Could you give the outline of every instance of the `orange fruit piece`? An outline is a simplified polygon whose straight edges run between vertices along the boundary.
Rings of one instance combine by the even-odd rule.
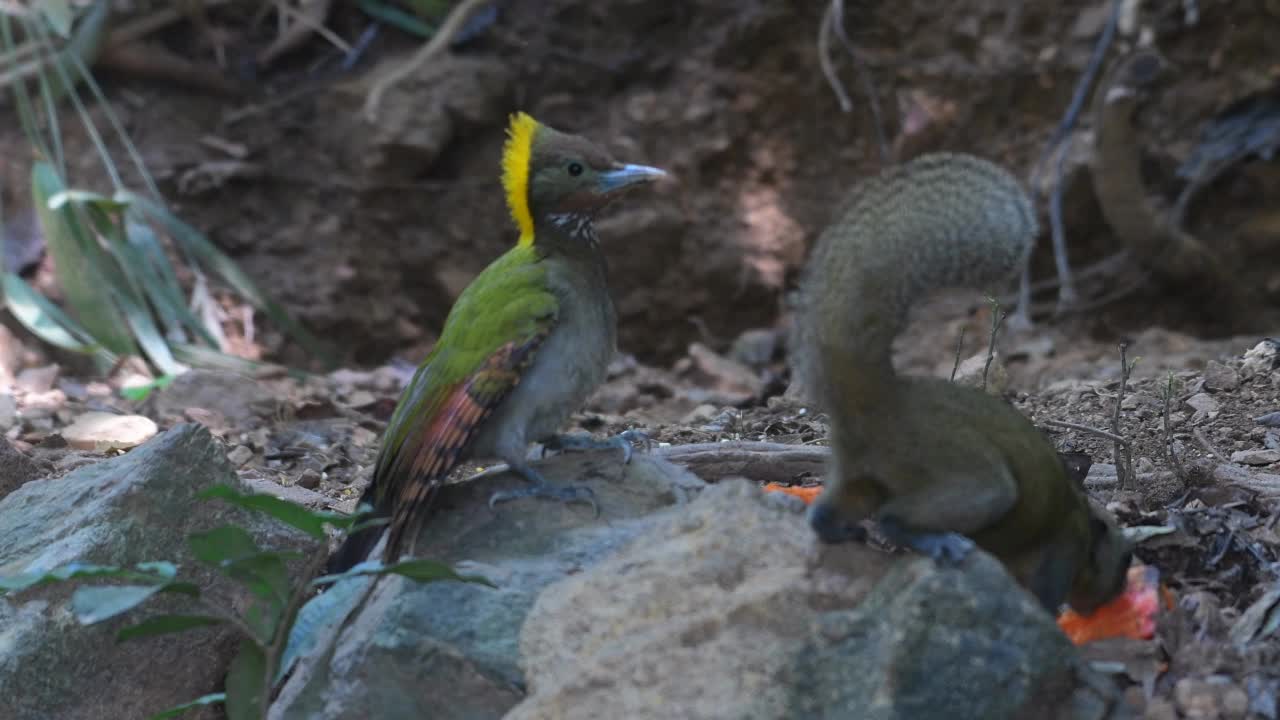
[[[823,486],[812,486],[806,487],[781,485],[775,482],[771,482],[764,486],[765,492],[781,492],[801,498],[807,504],[811,504],[821,492]]]
[[[1072,642],[1078,645],[1113,637],[1123,637],[1137,639],[1150,639],[1154,635],[1156,619],[1163,594],[1166,604],[1172,604],[1171,592],[1159,585],[1159,574],[1156,568],[1146,565],[1134,565],[1129,568],[1125,590],[1117,597],[1088,616],[1082,616],[1068,608],[1058,618],[1059,626]]]

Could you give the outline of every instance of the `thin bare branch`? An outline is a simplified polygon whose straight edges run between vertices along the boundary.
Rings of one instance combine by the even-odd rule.
[[[367,121],[375,123],[382,97],[390,88],[416,72],[431,59],[445,49],[452,38],[476,9],[489,0],[462,0],[453,9],[432,38],[410,58],[374,82],[367,95],[364,107],[364,114]]]

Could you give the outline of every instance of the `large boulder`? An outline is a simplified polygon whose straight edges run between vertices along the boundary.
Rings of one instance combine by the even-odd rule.
[[[1031,597],[988,555],[976,551],[961,569],[941,568],[926,558],[890,555],[856,544],[826,547],[817,542],[802,516],[744,481],[723,481],[681,511],[658,518],[643,536],[606,560],[547,589],[530,612],[521,635],[522,663],[530,695],[505,717],[511,720],[586,718],[831,718],[906,719],[1094,718],[1119,717],[1114,690],[1083,667],[1072,645]]]
[[[41,473],[34,461],[16,449],[4,438],[0,436],[0,498],[3,498],[26,483],[39,477]]]
[[[239,485],[219,443],[202,426],[179,425],[127,454],[76,469],[62,477],[29,481],[0,500],[0,575],[46,571],[70,562],[130,566],[143,561],[167,560],[179,564],[181,574],[237,607],[244,607],[248,596],[196,562],[187,548],[187,535],[229,523],[250,529],[262,547],[298,549],[307,543],[302,535],[215,501],[199,503],[194,495],[215,484]],[[0,716],[13,720],[139,718],[220,689],[238,638],[230,629],[219,627],[117,644],[114,634],[139,620],[141,610],[89,627],[77,624],[69,607],[73,583],[57,583],[0,598],[0,697],[5,698]],[[171,608],[184,607],[178,598],[161,602]],[[208,710],[187,717],[218,717],[216,711]]]
[[[342,581],[304,607],[299,623],[310,630],[302,658],[272,707],[272,720],[333,720],[363,718],[497,718],[523,698],[524,677],[518,663],[518,638],[527,613],[544,588],[584,571],[649,531],[663,519],[678,511],[689,492],[701,489],[704,483],[682,469],[650,454],[637,452],[629,465],[622,466],[617,450],[555,456],[538,467],[549,480],[587,485],[594,491],[602,514],[596,518],[589,507],[536,500],[511,501],[490,509],[486,500],[494,491],[523,484],[508,472],[444,486],[436,497],[435,510],[418,541],[415,553],[491,579],[497,586],[443,582],[422,585],[396,577]]]

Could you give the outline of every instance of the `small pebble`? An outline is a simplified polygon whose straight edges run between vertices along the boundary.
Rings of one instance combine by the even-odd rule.
[[[24,369],[17,374],[15,383],[18,388],[30,393],[44,393],[53,389],[58,378],[60,368],[56,363],[48,366]]]
[[[350,394],[347,404],[353,408],[363,408],[372,405],[377,401],[377,397],[371,392],[364,390],[356,390]]]
[[[244,445],[237,445],[228,453],[227,457],[234,467],[241,467],[253,458],[254,454],[252,449]]]
[[[1206,366],[1204,373],[1205,388],[1212,391],[1232,390],[1238,387],[1240,382],[1239,373],[1233,368],[1216,361],[1209,361]]]
[[[1187,405],[1198,412],[1209,413],[1217,412],[1219,408],[1218,402],[1213,397],[1206,393],[1197,393],[1186,400]]]
[[[74,422],[61,431],[62,436],[70,446],[77,449],[98,452],[136,447],[152,437],[159,431],[155,423],[145,416],[131,415],[120,415],[102,412],[88,412],[76,418]]]
[[[313,490],[319,487],[322,478],[320,473],[313,469],[306,469],[299,477],[296,484],[301,487]]]
[[[4,393],[0,393],[0,431],[6,431],[14,426],[17,421],[17,407],[15,398],[10,394]]]

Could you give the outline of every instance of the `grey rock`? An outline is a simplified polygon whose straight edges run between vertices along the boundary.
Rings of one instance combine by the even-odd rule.
[[[303,548],[301,535],[242,513],[223,502],[198,503],[194,495],[213,484],[237,482],[219,444],[201,427],[181,424],[123,456],[81,467],[60,478],[28,482],[0,500],[0,576],[48,570],[73,561],[128,566],[142,561],[169,560],[178,564],[184,576],[239,604],[249,598],[201,567],[187,551],[186,535],[231,522],[251,530],[262,547]],[[143,717],[219,689],[238,637],[223,627],[118,644],[114,634],[160,608],[172,611],[188,607],[175,598],[94,626],[82,627],[70,619],[71,583],[59,583],[0,598],[0,696],[6,698],[3,717],[14,720],[80,720]],[[215,717],[212,710],[191,717]]]
[[[1086,668],[1054,622],[990,555],[976,551],[962,568],[941,568],[923,557],[887,555],[858,544],[820,546],[802,516],[768,501],[754,484],[724,480],[703,493],[682,512],[671,513],[611,558],[544,591],[521,633],[521,653],[531,694],[505,717],[509,720],[604,717],[717,719],[722,718],[1079,718],[1122,717],[1115,690]]]
[[[1268,376],[1280,368],[1280,342],[1269,338],[1261,341],[1243,355],[1241,366],[1241,374],[1243,378],[1250,378],[1256,376]]]
[[[149,402],[152,416],[172,416],[183,417],[187,408],[200,408],[221,414],[230,426],[241,428],[253,427],[256,419],[271,415],[279,403],[267,386],[252,378],[234,373],[205,370],[192,370],[178,376],[169,386],[153,394]]]
[[[39,477],[41,473],[35,462],[9,444],[4,438],[0,436],[0,500],[24,484]]]
[[[1254,449],[1252,450],[1244,450],[1233,452],[1230,458],[1232,462],[1255,466],[1268,465],[1276,462],[1280,462],[1280,451],[1271,449]]]
[[[56,363],[47,366],[26,368],[22,370],[17,374],[15,383],[18,388],[29,393],[45,393],[53,388],[58,378],[61,368]]]
[[[986,391],[991,394],[999,396],[1007,390],[1009,382],[1008,372],[1002,359],[998,352],[992,357],[989,369],[987,367],[987,353],[983,352],[968,358],[961,362],[956,369],[954,381],[959,384],[982,389],[984,370],[986,374]]]
[[[1196,393],[1186,400],[1187,405],[1199,413],[1205,413],[1205,414],[1218,412],[1219,406],[1217,400],[1207,393]]]
[[[766,328],[764,329],[753,329],[745,331],[734,340],[729,353],[730,358],[752,368],[763,368],[769,364],[776,352],[780,342],[780,337],[778,331]]]
[[[254,456],[254,451],[249,447],[245,445],[237,445],[228,452],[227,456],[229,461],[233,466],[238,467],[242,466],[249,462]]]
[[[248,489],[255,493],[273,496],[313,510],[320,510],[328,508],[330,504],[330,499],[324,495],[314,490],[297,485],[284,486],[268,478],[254,477],[243,477],[242,481]]]
[[[506,65],[494,59],[449,55],[425,67],[411,79],[389,88],[379,107],[377,123],[361,130],[362,124],[344,120],[325,124],[322,141],[344,150],[338,159],[356,182],[366,183],[407,181],[429,170],[446,150],[469,130],[501,119],[515,75]],[[363,104],[364,90],[344,86],[334,88],[319,99],[321,106],[336,117],[351,117]]]
[[[1019,718],[1113,718],[1125,716],[1116,691],[1085,666],[1068,640],[1028,594],[1010,588],[1011,580],[997,560],[986,554],[975,554],[964,572],[940,569],[928,559],[914,558],[895,567],[857,609],[828,612],[818,618],[818,635],[796,655],[790,707],[790,717],[940,720]]]
[[[1238,387],[1240,383],[1240,375],[1234,368],[1216,361],[1208,361],[1204,373],[1205,388],[1212,391],[1232,390]]]
[[[415,555],[451,564],[463,572],[489,577],[498,587],[448,582],[421,585],[395,576],[374,582],[362,577],[339,583],[303,607],[299,622],[310,630],[295,640],[306,649],[270,712],[272,720],[335,720],[351,718],[498,718],[523,697],[524,676],[517,662],[517,641],[528,610],[545,587],[592,566],[666,517],[687,493],[700,490],[704,484],[686,471],[648,453],[637,452],[629,466],[622,466],[617,451],[555,455],[538,466],[552,482],[583,484],[593,489],[602,513],[597,519],[586,506],[521,499],[489,509],[487,499],[496,490],[524,484],[508,473],[490,473],[441,488],[435,499],[435,511],[416,543]]]
[[[1273,411],[1254,418],[1255,422],[1268,427],[1280,427],[1280,411]]]
[[[12,394],[0,392],[0,432],[6,431],[13,427],[17,421],[17,406],[15,397]]]

